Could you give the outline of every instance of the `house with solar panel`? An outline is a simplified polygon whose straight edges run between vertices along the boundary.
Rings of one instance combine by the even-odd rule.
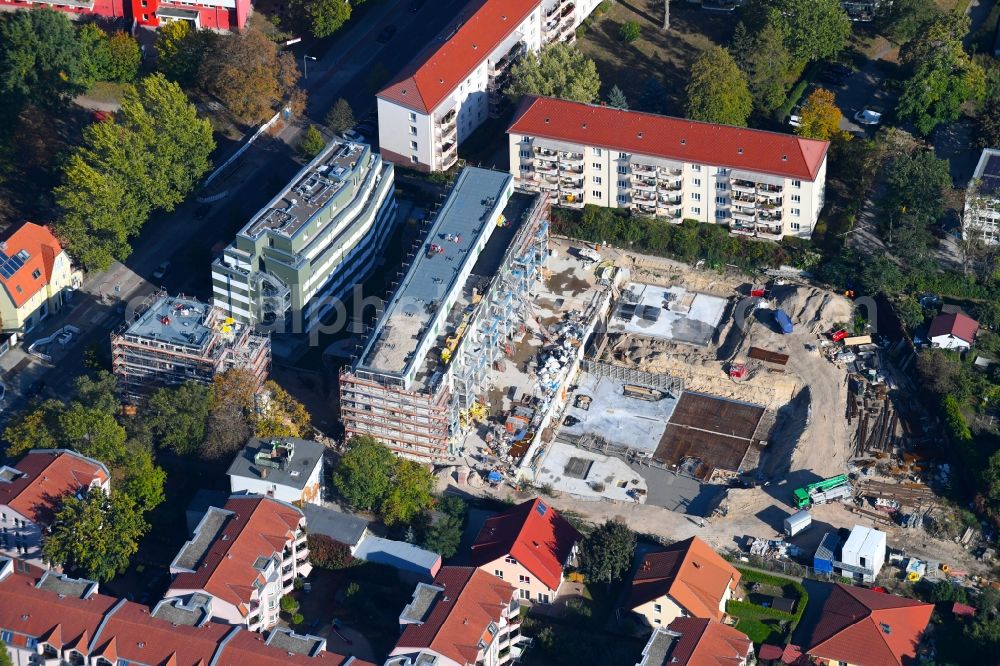
[[[962,232],[966,240],[977,238],[987,245],[993,245],[1000,242],[1000,149],[986,148],[983,152],[967,189]]]
[[[0,298],[0,322],[5,333],[28,333],[50,315],[60,310],[68,298],[67,294],[82,284],[82,272],[73,268],[69,257],[55,237],[47,227],[26,221],[0,242],[0,284],[3,288]]]

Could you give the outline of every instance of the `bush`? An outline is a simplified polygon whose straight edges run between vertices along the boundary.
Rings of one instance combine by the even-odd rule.
[[[304,618],[302,614],[296,613],[291,616],[291,625],[300,625],[304,622]]]
[[[641,35],[641,29],[638,23],[631,21],[627,21],[620,26],[619,35],[620,40],[627,43],[631,43],[637,40]]]
[[[299,610],[299,604],[295,598],[289,595],[281,597],[279,604],[281,611],[293,615]]]
[[[309,533],[307,539],[310,561],[315,566],[327,569],[335,570],[347,568],[355,565],[358,561],[352,555],[348,546],[325,535]]]
[[[320,153],[326,146],[326,142],[321,133],[314,125],[310,125],[301,137],[298,147],[299,153],[304,157],[311,159]]]

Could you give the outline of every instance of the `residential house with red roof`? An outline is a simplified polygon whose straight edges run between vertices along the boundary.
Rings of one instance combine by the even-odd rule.
[[[554,509],[537,497],[487,519],[471,547],[471,561],[473,565],[509,583],[517,589],[519,599],[526,602],[549,603],[554,599],[564,579],[564,572],[574,558],[582,535]]]
[[[4,332],[26,333],[30,331],[51,314],[62,308],[66,292],[82,285],[82,272],[73,268],[70,258],[47,227],[26,221],[0,242],[0,323]]]
[[[960,312],[952,312],[938,315],[932,320],[928,330],[928,339],[933,347],[946,349],[961,350],[969,349],[973,345],[980,324],[975,320]]]
[[[170,571],[175,576],[164,598],[188,602],[194,599],[203,600],[214,618],[256,631],[263,631],[278,623],[280,597],[292,591],[295,577],[306,577],[311,570],[306,542],[306,520],[302,511],[291,504],[262,496],[242,495],[231,497],[223,508],[209,507],[192,537],[182,548],[171,565]]]
[[[918,653],[923,634],[930,621],[934,605],[877,591],[837,583],[822,586],[823,596],[814,590],[810,591],[810,602],[792,640],[813,663],[831,666],[915,666],[918,662]]]
[[[243,29],[252,11],[252,0],[194,0],[190,1],[172,0],[67,0],[63,2],[27,0],[0,0],[0,5],[10,10],[43,7],[66,13],[73,17],[97,17],[109,22],[120,21],[124,24],[155,28],[172,21],[187,21],[191,29],[208,29],[220,31]]]
[[[92,487],[99,487],[107,493],[110,489],[110,473],[104,464],[71,451],[62,449],[38,449],[29,452],[12,466],[0,466],[0,554],[40,567],[46,567],[41,550],[43,532],[51,522],[62,498],[67,495],[80,493]]]
[[[688,617],[675,619],[668,627],[657,627],[644,648],[641,661],[636,666],[746,666],[753,663],[753,644],[748,637],[736,629],[715,620]]]
[[[663,550],[649,553],[644,557],[634,576],[625,607],[642,617],[652,627],[667,626],[678,617],[691,617],[721,621],[725,615],[725,604],[732,598],[741,578],[740,573],[699,538],[693,537],[667,547]]]
[[[276,628],[265,635],[213,620],[203,598],[184,603],[179,600],[164,600],[151,609],[144,605],[100,594],[96,582],[71,578],[48,571],[39,577],[21,562],[0,557],[0,634],[14,665],[45,664],[49,666],[81,665],[103,666],[152,664],[184,666],[373,666],[350,656],[327,651],[325,638],[296,634],[286,628]]]
[[[454,165],[458,158],[457,147],[484,121],[499,114],[506,104],[505,89],[509,82],[511,67],[519,59],[549,43],[574,41],[576,29],[601,0],[480,0],[471,4],[457,18],[445,39],[431,43],[377,95],[380,151],[384,159],[422,171],[444,171]]]
[[[414,591],[413,598],[400,615],[401,635],[384,666],[409,666],[413,664],[433,664],[437,666],[501,666],[518,657],[522,650],[522,636],[520,632],[520,606],[512,585],[474,567],[442,567],[431,584],[419,583]]]
[[[810,238],[824,203],[828,142],[785,134],[688,120],[545,97],[525,98],[509,129],[510,172],[525,189],[550,193],[560,205],[579,209],[586,204],[625,209],[677,223],[687,219],[727,225],[733,233],[777,239],[787,235]]]

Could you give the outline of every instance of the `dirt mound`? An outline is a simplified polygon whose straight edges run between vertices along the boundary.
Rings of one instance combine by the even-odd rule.
[[[787,313],[795,325],[816,333],[829,329],[834,323],[850,321],[852,314],[851,303],[845,298],[836,294],[811,287],[784,285],[773,288],[772,294],[779,307]]]

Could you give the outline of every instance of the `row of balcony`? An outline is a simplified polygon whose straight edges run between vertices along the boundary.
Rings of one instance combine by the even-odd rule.
[[[666,178],[675,177],[683,175],[683,170],[680,168],[672,168],[662,167],[634,162],[630,162],[630,169],[633,174],[654,175],[659,178]]]

